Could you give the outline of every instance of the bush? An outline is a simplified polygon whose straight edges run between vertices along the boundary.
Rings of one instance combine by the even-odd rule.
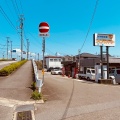
[[[33,82],[31,85],[31,88],[34,92],[36,89],[36,82]]]
[[[33,91],[33,94],[32,92],[31,98],[35,100],[39,100],[42,99],[42,93],[40,93],[37,91]]]
[[[26,60],[22,60],[24,61],[18,61],[20,62],[13,63],[5,67],[0,70],[0,76],[7,76],[13,72],[14,71],[28,61]]]

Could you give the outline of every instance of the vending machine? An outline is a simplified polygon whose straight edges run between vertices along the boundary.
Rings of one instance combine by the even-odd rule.
[[[101,65],[95,65],[95,81],[98,82],[98,79],[101,79]],[[105,65],[103,65],[103,79],[107,79],[107,66]]]

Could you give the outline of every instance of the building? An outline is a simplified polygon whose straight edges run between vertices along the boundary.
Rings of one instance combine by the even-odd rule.
[[[50,67],[56,68],[55,67],[63,68],[62,67],[62,63],[61,65],[62,59],[62,57],[60,56],[45,56],[45,65],[48,70]]]
[[[65,73],[67,76],[67,72],[70,71],[71,71],[71,76],[75,76],[75,74],[79,72],[81,73],[85,73],[86,69],[89,68],[95,68],[95,65],[99,65],[101,64],[101,60],[100,55],[96,55],[88,53],[82,53],[79,55],[69,57],[71,56],[65,56],[63,59],[62,63],[65,69]],[[109,70],[113,69],[114,68],[120,68],[120,58],[112,57],[110,54],[109,56]],[[107,65],[107,58],[105,53],[103,56],[103,65]]]

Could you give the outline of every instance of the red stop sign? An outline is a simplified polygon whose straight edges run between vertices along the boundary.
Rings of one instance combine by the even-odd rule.
[[[48,23],[45,22],[41,22],[39,25],[39,32],[42,33],[47,33],[49,31],[49,27]]]

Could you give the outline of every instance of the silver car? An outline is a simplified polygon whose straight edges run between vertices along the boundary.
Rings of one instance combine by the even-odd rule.
[[[62,73],[63,72],[59,69],[52,69],[51,72],[52,75],[61,75]]]

